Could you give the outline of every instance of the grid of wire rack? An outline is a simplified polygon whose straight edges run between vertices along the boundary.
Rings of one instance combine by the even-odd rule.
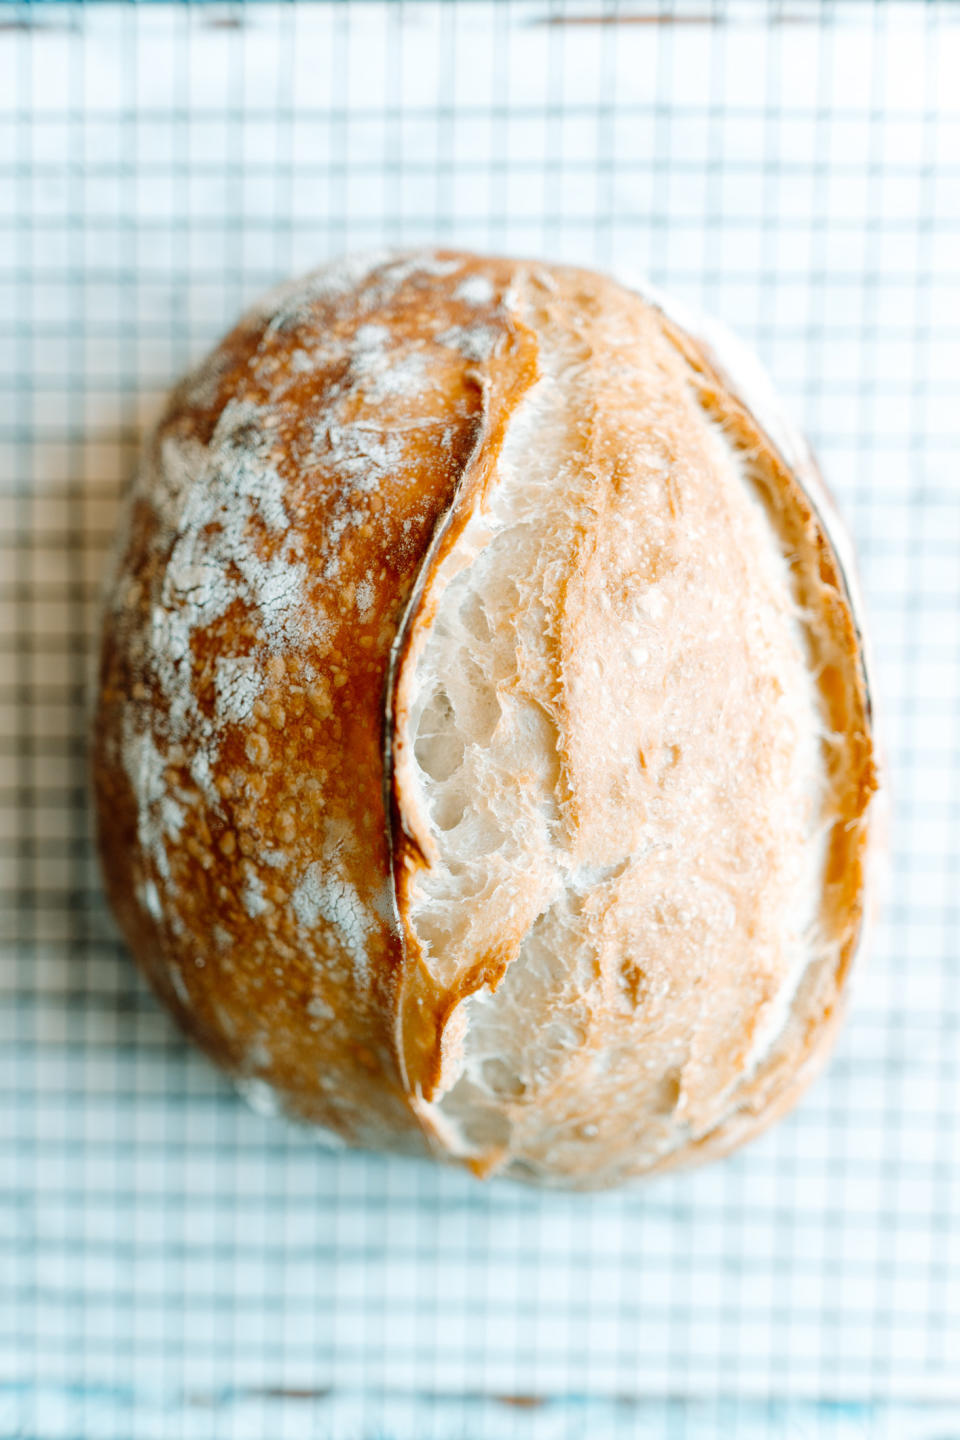
[[[948,3],[887,4],[858,0],[464,0],[311,4],[8,4],[0,17],[0,1433],[34,1437],[428,1437],[646,1435],[958,1436],[960,1425],[960,529],[960,13]],[[725,319],[756,345],[814,442],[860,547],[895,803],[884,911],[835,1061],[795,1115],[746,1152],[713,1169],[590,1200],[528,1193],[385,1157],[322,1154],[307,1135],[249,1112],[152,1003],[118,943],[100,897],[85,792],[85,708],[99,588],[118,495],[166,386],[264,285],[339,251],[382,244],[459,244],[631,269]]]

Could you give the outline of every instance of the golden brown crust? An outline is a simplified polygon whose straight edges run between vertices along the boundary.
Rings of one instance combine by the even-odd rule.
[[[382,804],[384,694],[391,644],[424,553],[466,470],[475,468],[491,423],[485,367],[513,374],[514,328],[498,300],[511,272],[506,264],[483,266],[489,296],[462,295],[471,265],[441,255],[381,264],[344,287],[323,272],[242,323],[200,372],[179,387],[155,436],[131,501],[129,533],[106,621],[94,760],[104,872],[122,930],[159,994],[202,1045],[229,1070],[271,1085],[287,1108],[363,1144],[417,1130],[399,1087],[387,1015],[401,953],[390,901],[387,826]],[[273,515],[235,479],[252,455],[257,487],[271,470]],[[268,614],[259,593],[302,573],[300,592]],[[227,583],[213,604],[191,602],[208,569],[226,571]],[[174,795],[178,811],[164,830],[161,798],[150,785]],[[242,533],[230,535],[227,508],[241,510]],[[169,497],[169,475],[179,464],[181,494]],[[190,506],[203,488],[215,491],[210,505]],[[153,826],[152,849],[137,834]],[[174,712],[189,699],[185,721]]]
[[[161,998],[213,1057],[262,1096],[353,1144],[448,1153],[448,1134],[438,1105],[463,1050],[465,998],[499,988],[543,901],[532,886],[477,923],[489,939],[443,972],[427,963],[412,915],[417,877],[437,863],[437,843],[410,793],[407,717],[414,672],[470,521],[488,505],[511,422],[535,385],[548,334],[572,335],[581,349],[590,410],[570,432],[569,455],[597,480],[596,515],[572,547],[557,643],[561,806],[571,843],[594,863],[635,800],[607,795],[579,717],[566,708],[581,658],[597,644],[596,597],[620,564],[615,528],[633,513],[631,457],[646,426],[658,427],[681,468],[706,464],[715,429],[762,489],[806,606],[829,726],[828,766],[835,799],[822,920],[837,943],[804,972],[786,1022],[758,1063],[747,1065],[743,1037],[687,1075],[688,1141],[661,1154],[631,1147],[630,1129],[603,1126],[594,1145],[549,1140],[551,1115],[592,1128],[591,1055],[615,1033],[637,1040],[639,1010],[600,977],[580,1057],[508,1142],[461,1155],[471,1169],[584,1186],[723,1153],[780,1114],[807,1081],[834,1030],[862,916],[867,805],[876,783],[861,643],[837,551],[807,491],[705,347],[642,299],[590,273],[440,253],[324,270],[269,297],[173,395],[133,490],[104,632],[94,757],[101,849],[110,898],[129,944]],[[616,907],[629,881],[613,877],[589,900],[610,954],[630,912]],[[667,1008],[650,1013],[661,1039],[689,1022]],[[742,1002],[756,1006],[766,983],[744,970]],[[738,992],[719,976],[716,1003],[736,1005]],[[639,384],[646,418],[633,414]]]

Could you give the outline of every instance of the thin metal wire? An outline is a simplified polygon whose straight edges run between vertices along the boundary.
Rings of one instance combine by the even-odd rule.
[[[951,5],[731,0],[514,0],[510,3],[281,3],[11,6],[0,16],[0,1432],[49,1437],[379,1437],[770,1436],[953,1436],[960,1407],[960,745],[960,390],[960,28]],[[896,808],[885,916],[833,1065],[796,1114],[748,1151],[711,1170],[605,1198],[544,1197],[384,1157],[323,1155],[308,1136],[247,1112],[149,998],[118,943],[97,880],[86,798],[84,696],[118,494],[169,382],[222,332],[257,289],[350,246],[433,241],[630,268],[717,312],[757,346],[813,439],[857,538],[873,627]]]

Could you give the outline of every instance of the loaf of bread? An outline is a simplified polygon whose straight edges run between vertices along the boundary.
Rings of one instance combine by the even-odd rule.
[[[255,1103],[313,1123],[331,1142],[420,1153],[536,1183],[588,1188],[721,1154],[757,1132],[797,1098],[834,1032],[861,927],[875,769],[868,691],[848,554],[812,461],[748,362],[672,320],[662,303],[585,270],[447,253],[386,255],[336,264],[269,294],[174,393],[130,492],[106,611],[93,751],[100,843],[109,896],[125,937],[159,997]]]

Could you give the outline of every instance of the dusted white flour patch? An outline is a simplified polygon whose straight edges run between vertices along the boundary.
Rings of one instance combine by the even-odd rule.
[[[374,402],[420,395],[433,387],[426,356],[420,349],[412,348],[400,354],[393,352],[366,352],[353,358],[352,373],[362,385],[367,401]]]
[[[308,1002],[306,1008],[308,1014],[315,1020],[329,1021],[335,1019],[335,1012],[327,1000],[321,995],[315,995]]]
[[[494,298],[494,289],[492,283],[485,275],[471,275],[462,281],[455,291],[455,298],[463,300],[470,304],[479,305],[489,304]]]
[[[218,657],[215,670],[215,721],[218,729],[227,724],[240,724],[250,719],[256,699],[263,691],[265,680],[264,672],[252,657]]]
[[[289,854],[284,851],[265,849],[260,852],[259,859],[265,865],[274,868],[284,868],[289,862]]]
[[[375,600],[375,588],[371,581],[365,580],[357,584],[355,595],[356,606],[361,619],[367,618]]]
[[[383,431],[383,426],[360,422],[343,425],[323,423],[318,434],[317,454],[325,453],[343,474],[346,483],[353,486],[357,493],[364,494],[379,489],[383,481],[396,474],[401,468],[404,452],[403,440],[400,436]]]
[[[148,878],[144,883],[141,890],[141,903],[154,920],[158,922],[162,920],[162,911],[159,894],[157,887],[152,878]]]
[[[138,840],[159,876],[169,881],[171,874],[165,839],[177,841],[185,823],[183,809],[169,792],[166,776],[167,761],[157,747],[150,729],[136,729],[136,711],[131,707],[126,718],[122,762],[137,804]]]
[[[372,927],[369,911],[350,882],[319,861],[308,867],[293,894],[292,905],[299,922],[307,930],[314,929],[321,920],[334,930],[339,941],[356,964],[365,965],[368,959],[366,943]]]
[[[489,326],[481,324],[470,326],[453,326],[436,335],[438,342],[456,350],[467,359],[479,362],[489,359],[495,348],[498,338],[498,332]]]
[[[273,1118],[281,1113],[281,1107],[276,1091],[265,1081],[253,1075],[243,1077],[235,1077],[234,1084],[236,1089],[253,1111],[264,1118]]]
[[[254,873],[248,876],[242,899],[245,911],[250,918],[255,918],[266,913],[269,907],[263,889],[263,884],[258,874]]]
[[[390,338],[390,332],[386,327],[380,324],[369,323],[360,326],[354,334],[351,348],[356,355],[383,355]]]
[[[227,405],[208,447],[197,457],[195,442],[187,442],[184,468],[192,482],[171,492],[169,507],[158,516],[164,529],[177,537],[164,571],[158,627],[166,627],[166,658],[184,659],[193,633],[222,616],[233,602],[241,600],[258,614],[264,639],[275,646],[288,639],[295,616],[311,629],[312,618],[306,616],[303,583],[307,569],[281,543],[289,524],[283,504],[281,482],[273,464],[261,455],[262,437],[251,418],[251,406]],[[168,440],[164,446],[164,471],[178,468]],[[153,657],[162,662],[164,654],[160,651]]]

